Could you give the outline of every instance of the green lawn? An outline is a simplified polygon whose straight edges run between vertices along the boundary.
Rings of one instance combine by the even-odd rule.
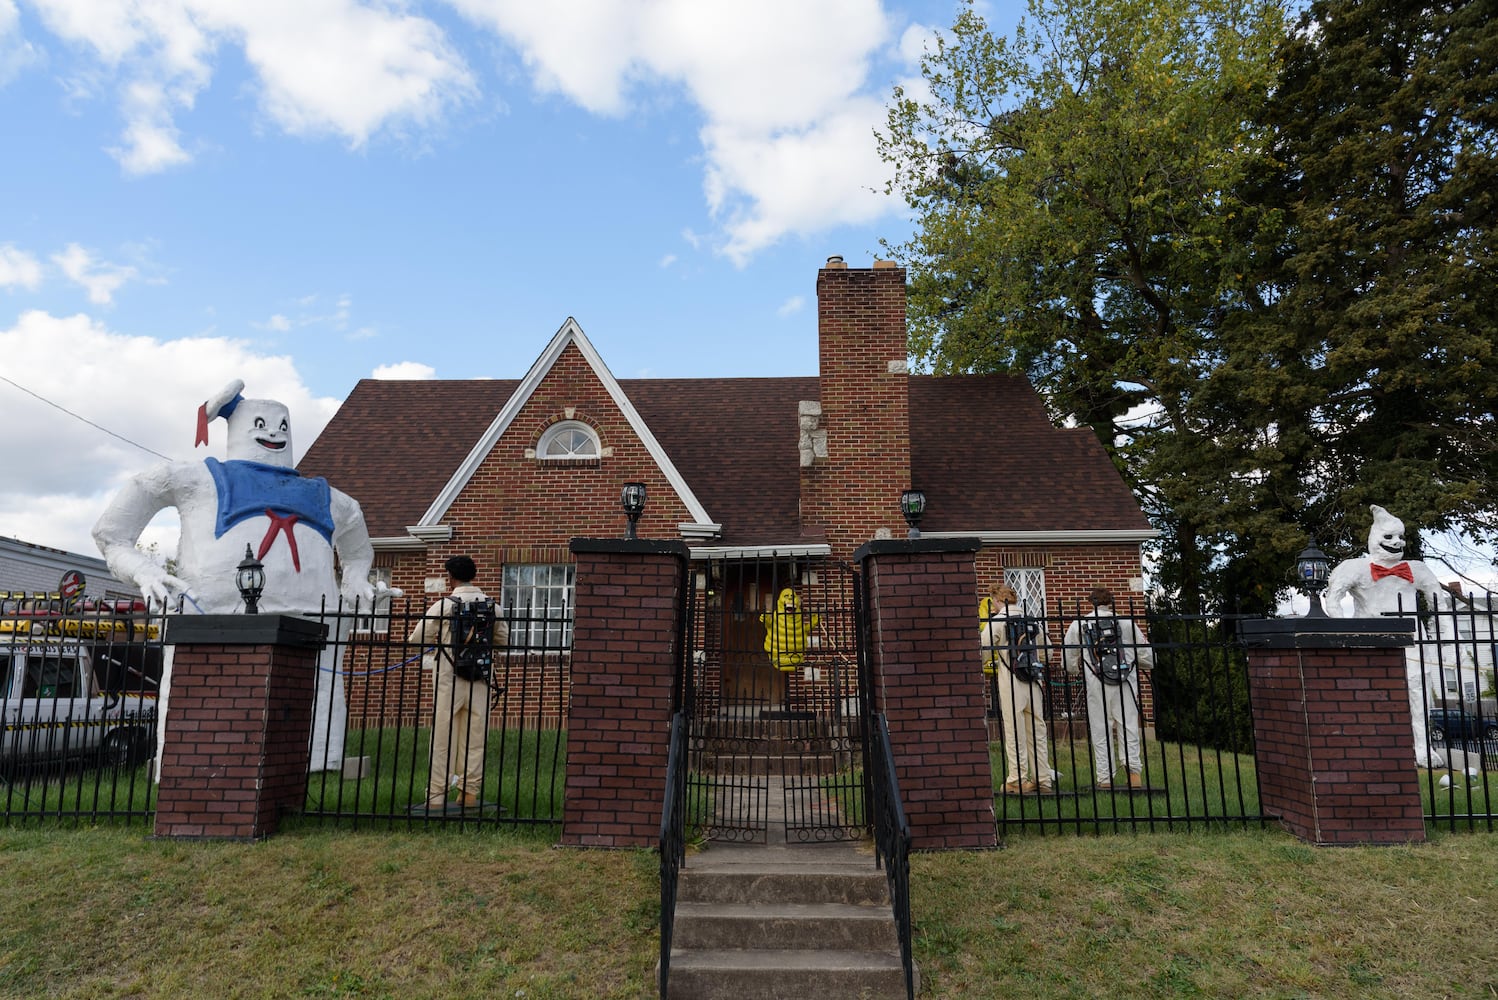
[[[142,828],[31,828],[0,833],[0,997],[94,1000],[301,997],[441,998],[490,997],[583,1000],[652,997],[658,944],[658,859],[649,850],[557,850],[541,831],[485,828],[352,832],[304,827],[255,844],[155,840]],[[912,909],[924,997],[940,1000],[1124,997],[1323,998],[1494,997],[1498,990],[1498,833],[1447,834],[1411,847],[1311,848],[1274,829],[1237,832],[1017,838],[1001,851],[916,854],[912,859]]]

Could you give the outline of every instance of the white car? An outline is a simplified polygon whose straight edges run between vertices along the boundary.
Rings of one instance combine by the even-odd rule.
[[[0,693],[4,704],[3,732],[0,736],[0,770],[51,761],[81,760],[119,767],[132,767],[146,760],[155,749],[156,699],[135,695],[101,691],[95,672],[95,644],[65,636],[37,634],[17,629],[0,633]]]

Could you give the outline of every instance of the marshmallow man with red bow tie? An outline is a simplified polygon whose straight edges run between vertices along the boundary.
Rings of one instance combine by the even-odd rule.
[[[1422,560],[1404,560],[1405,530],[1403,522],[1379,506],[1372,504],[1373,522],[1368,539],[1367,557],[1350,559],[1338,564],[1330,573],[1326,597],[1326,610],[1329,616],[1344,617],[1343,598],[1352,597],[1352,617],[1375,618],[1394,613],[1413,618],[1418,609],[1417,595],[1424,592],[1430,607],[1439,607],[1438,599],[1447,595],[1441,583]],[[1405,654],[1417,764],[1422,767],[1443,766],[1444,760],[1439,752],[1429,747],[1426,732],[1426,714],[1432,697],[1423,690],[1423,672],[1418,649],[1411,646]]]
[[[196,445],[207,444],[209,422],[222,417],[228,424],[226,459],[167,463],[129,479],[96,523],[92,534],[115,577],[134,581],[151,604],[173,608],[182,603],[184,613],[231,614],[244,610],[236,582],[236,568],[250,551],[262,562],[267,580],[259,606],[261,613],[316,614],[323,605],[335,606],[341,594],[346,609],[371,609],[377,592],[368,579],[374,553],[359,503],[321,479],[299,476],[293,465],[291,425],[287,407],[278,401],[243,398],[243,381],[235,380],[199,408]],[[337,660],[341,645],[329,643],[319,662],[312,771],[339,769],[347,710]],[[172,507],[178,511],[181,531],[174,574],[135,545],[141,533],[157,513]],[[170,651],[161,682],[158,708],[166,718],[170,672]]]

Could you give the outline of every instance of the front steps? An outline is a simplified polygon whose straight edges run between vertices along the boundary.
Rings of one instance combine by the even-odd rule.
[[[667,995],[674,1000],[781,1000],[810,997],[820,1000],[903,1000],[907,993],[885,873],[876,867],[870,850],[846,843],[802,846],[713,846],[691,857],[680,873]]]

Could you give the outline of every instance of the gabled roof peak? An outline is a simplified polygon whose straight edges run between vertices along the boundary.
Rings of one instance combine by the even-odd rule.
[[[622,389],[576,320],[569,316],[539,355],[517,387],[420,520],[418,526],[438,524],[493,448],[569,346],[575,346],[690,513],[694,524],[715,529],[719,527],[708,514]]]

